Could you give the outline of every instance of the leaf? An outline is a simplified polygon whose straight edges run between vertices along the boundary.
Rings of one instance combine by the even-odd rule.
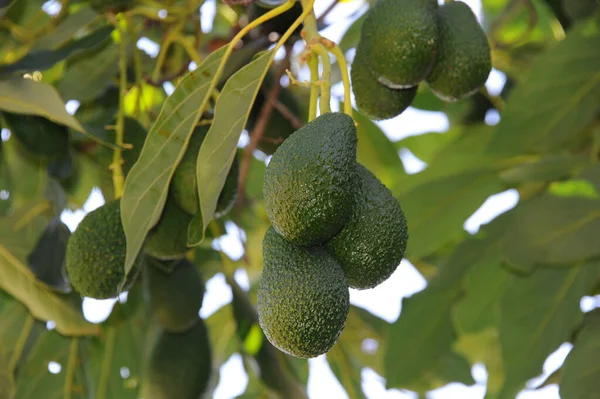
[[[232,76],[225,85],[216,103],[213,122],[203,142],[198,155],[196,169],[198,191],[202,216],[202,234],[213,218],[219,196],[232,163],[236,154],[239,138],[246,124],[251,109],[261,84],[275,55],[275,49],[262,54]]]
[[[354,21],[346,31],[342,37],[339,43],[339,47],[344,53],[353,48],[359,43],[361,32],[362,26],[366,15],[362,15]]]
[[[8,10],[10,7],[14,2],[14,0],[2,0],[0,3],[0,17],[4,16],[4,15]]]
[[[536,59],[527,75],[520,78],[520,83],[511,91],[501,121],[495,129],[494,137],[489,146],[490,150],[496,153],[506,153],[517,154],[537,150],[558,149],[568,140],[583,130],[597,114],[600,91],[600,54],[597,50],[600,46],[600,27],[593,19],[577,26],[567,34],[566,38]]]
[[[451,129],[443,133],[432,132],[407,137],[399,141],[394,143],[395,147],[399,149],[405,148],[411,151],[417,158],[426,163],[430,163],[441,150],[448,144],[459,137],[461,132],[459,129]]]
[[[28,265],[31,270],[39,280],[58,292],[67,293],[71,291],[71,286],[66,276],[65,267],[65,259],[67,242],[70,236],[70,231],[67,226],[60,221],[60,219],[55,217],[50,222],[42,234],[34,249],[29,255],[27,259]]]
[[[550,195],[545,195],[527,202],[517,208],[511,229],[512,233],[506,237],[504,244],[504,253],[507,260],[514,265],[525,270],[531,270],[534,264],[546,264],[550,266],[570,265],[575,262],[584,260],[599,255],[600,251],[596,238],[600,227],[600,200],[574,197],[558,197]]]
[[[83,50],[87,50],[96,46],[108,39],[114,29],[111,27],[103,27],[84,37],[68,44],[61,48],[56,50],[39,50],[31,52],[14,64],[7,65],[0,67],[0,76],[7,75],[17,72],[29,72],[37,70],[41,71],[49,69],[58,62],[74,54]],[[81,86],[88,86],[86,85],[78,85]]]
[[[433,252],[463,232],[463,223],[489,196],[502,190],[502,186],[494,174],[478,172],[469,172],[426,183],[400,195],[398,199],[406,215],[410,237],[408,242],[407,255],[414,257],[423,257]]]
[[[394,146],[380,128],[372,121],[354,109],[353,116],[358,125],[357,126],[358,145],[357,150],[357,160],[368,169],[372,172],[388,187],[393,187],[400,178],[406,175],[402,162]]]
[[[189,138],[210,96],[211,79],[215,75],[226,48],[224,47],[210,54],[199,67],[186,75],[165,102],[158,117],[149,132],[139,157],[126,178],[123,196],[121,200],[122,220],[127,243],[125,274],[129,273],[149,231],[158,221],[162,212],[173,172],[185,152]]]
[[[77,120],[72,116],[68,114],[65,108],[65,104],[59,95],[53,87],[45,83],[21,78],[13,78],[6,80],[0,80],[0,109],[13,113],[31,115],[36,115],[45,117],[55,122],[69,127],[84,134],[89,135]],[[80,80],[77,85],[82,85]]]
[[[38,216],[20,228],[22,216],[18,214],[9,218],[0,218],[0,288],[10,294],[26,306],[33,316],[40,320],[47,321],[51,320],[55,322],[57,331],[65,335],[86,335],[95,334],[99,331],[97,326],[88,322],[84,318],[79,304],[75,304],[68,297],[54,293],[37,280],[26,264],[26,257],[37,242],[48,221],[46,217]]]
[[[530,181],[552,181],[567,178],[576,173],[589,163],[589,159],[583,156],[561,155],[550,155],[531,162],[527,162],[504,171],[500,173],[500,178],[507,183],[518,183]]]
[[[70,14],[57,26],[52,30],[35,41],[30,50],[55,49],[76,37],[79,32],[96,20],[100,16],[90,7],[83,7]],[[98,29],[102,30],[103,28]]]
[[[566,399],[573,398],[593,398],[600,390],[600,363],[597,361],[600,356],[600,310],[597,309],[585,315],[583,327],[576,340],[574,347],[566,359],[563,367],[562,380],[560,386],[560,393],[561,397]]]
[[[595,164],[585,169],[581,174],[581,178],[582,178],[592,183],[595,187],[597,192],[600,193],[600,164]]]
[[[538,269],[529,277],[515,277],[506,290],[500,302],[500,321],[499,328],[504,364],[504,373],[506,377],[505,390],[514,390],[514,387],[520,387],[524,382],[540,373],[547,356],[570,337],[574,329],[581,323],[583,316],[579,309],[579,301],[590,287],[590,281],[596,281],[598,265],[591,265],[561,269]]]

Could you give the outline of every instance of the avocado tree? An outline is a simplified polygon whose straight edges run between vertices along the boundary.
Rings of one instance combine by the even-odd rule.
[[[219,367],[238,352],[249,380],[240,398],[308,398],[309,358],[323,355],[349,398],[367,398],[361,375],[367,368],[384,378],[386,387],[424,396],[450,383],[485,386],[485,399],[514,399],[523,391],[557,385],[563,399],[600,398],[600,204],[600,8],[597,0],[482,0],[480,16],[460,0],[298,0],[51,0],[0,0],[0,399],[59,398],[211,398],[220,380]],[[389,323],[352,302],[350,290],[375,290],[397,270],[401,260],[413,266],[427,282],[427,288],[403,300],[399,318]],[[518,204],[470,233],[463,226],[490,196],[509,190],[518,193]],[[425,119],[436,113],[448,119],[449,129],[393,139],[388,127],[407,123],[407,109]],[[206,281],[221,274],[232,292],[230,302],[202,318]],[[90,299],[119,298],[107,319],[97,324],[84,317],[82,303]],[[549,355],[566,342],[572,349],[562,365],[541,382],[537,380]],[[243,256],[233,257],[222,242],[234,232],[243,245]],[[403,161],[409,152],[427,165],[416,174],[407,170]],[[506,80],[497,91],[484,86],[492,70]],[[100,192],[106,203],[91,211],[86,201]],[[485,367],[487,379],[474,381],[473,366]],[[343,33],[336,42],[326,36],[343,25]],[[234,277],[240,270],[248,276],[247,286]],[[74,213],[82,223],[65,224]]]

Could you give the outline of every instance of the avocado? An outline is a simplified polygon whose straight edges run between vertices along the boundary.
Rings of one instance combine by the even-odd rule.
[[[156,225],[148,234],[144,247],[144,252],[158,259],[164,260],[180,258],[183,257],[188,249],[187,242],[187,238],[188,226],[192,219],[192,216],[183,211],[176,205],[171,197],[167,198],[161,217]]]
[[[28,155],[46,161],[63,157],[67,155],[69,144],[69,135],[66,127],[55,123],[43,117],[30,115],[4,113],[3,115],[11,132]]]
[[[475,93],[486,81],[492,67],[490,48],[486,35],[470,7],[461,1],[452,1],[441,6],[438,11],[440,30],[439,53],[433,68],[426,81],[434,93],[444,101],[455,101]]]
[[[326,247],[342,268],[350,287],[358,289],[367,289],[375,287],[390,277],[402,260],[407,246],[408,235],[406,218],[398,202],[393,196],[389,189],[383,185],[379,179],[363,166],[357,163],[357,189],[354,194],[355,200],[355,205],[348,221],[340,232],[327,243]]]
[[[272,157],[266,169],[263,190],[267,215],[276,231],[288,240],[298,245],[306,246],[317,245],[328,240],[341,230],[351,211],[353,203],[352,193],[354,190],[357,135],[353,119],[349,116],[342,113],[335,112],[321,115],[292,134],[277,150]]]
[[[564,10],[568,17],[575,21],[583,20],[593,15],[596,10],[600,6],[600,1],[596,0],[562,0]]]
[[[259,323],[269,342],[282,351],[291,355],[302,358],[316,357],[329,351],[338,339],[345,325],[349,310],[349,294],[347,282],[340,266],[323,247],[303,248],[290,243],[270,228],[265,235],[263,242],[263,271],[257,294],[257,309],[259,317]]]
[[[382,83],[391,88],[405,89],[416,85],[427,76],[433,66],[438,50],[438,43],[437,0],[378,0],[367,13],[362,26],[360,44],[365,54],[365,59],[369,61],[368,66],[375,77]]]
[[[393,118],[401,114],[411,103],[416,95],[418,86],[406,89],[392,89],[379,83],[372,74],[367,65],[368,61],[364,57],[360,44],[357,48],[356,55],[352,64],[351,72],[352,88],[355,95],[357,108],[362,113],[373,120],[383,120]]]
[[[125,277],[124,268],[126,249],[126,240],[121,221],[120,200],[115,200],[106,204],[87,214],[70,237],[67,243],[66,254],[66,266],[69,279],[74,289],[83,296],[99,299],[115,298],[119,293],[118,288]],[[140,271],[139,260],[134,263],[134,268],[127,277],[126,290],[132,285]]]
[[[187,213],[194,216],[198,212],[199,204],[198,189],[196,175],[196,168],[197,158],[203,141],[210,128],[208,125],[203,125],[196,128],[191,137],[186,150],[173,175],[171,182],[171,193],[176,204]],[[239,155],[236,155],[228,174],[223,188],[220,194],[215,212],[215,218],[221,217],[229,211],[233,206],[237,198],[239,171]]]
[[[175,333],[164,330],[160,331],[150,352],[146,370],[141,383],[140,396],[146,399],[199,399],[206,391],[212,374],[212,360],[210,343],[206,326],[202,319],[198,318],[194,326],[190,329],[182,333]]]
[[[186,259],[181,259],[173,269],[171,273],[166,273],[164,267],[158,267],[154,264],[161,262],[154,259],[147,261],[142,274],[146,300],[150,308],[163,328],[170,332],[183,332],[192,327],[198,320],[198,315],[203,302],[204,284],[195,266]]]

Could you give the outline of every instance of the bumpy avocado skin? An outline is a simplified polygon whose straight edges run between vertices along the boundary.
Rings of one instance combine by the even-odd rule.
[[[372,74],[367,65],[368,60],[364,59],[362,48],[359,44],[352,66],[351,73],[352,86],[355,97],[358,110],[372,120],[383,120],[393,118],[401,114],[411,103],[416,95],[418,86],[406,89],[391,89],[379,83],[376,78]]]
[[[143,272],[143,279],[144,291],[151,310],[163,328],[170,332],[184,332],[193,326],[198,320],[199,311],[202,305],[204,293],[204,284],[195,266],[185,259],[181,259],[170,274],[155,266],[153,262],[147,262]]]
[[[355,203],[352,214],[342,230],[332,240],[327,243],[327,249],[341,266],[350,287],[358,289],[367,289],[375,287],[390,277],[402,260],[407,246],[408,234],[406,218],[398,202],[393,196],[389,189],[382,184],[379,179],[363,166],[357,163],[357,189],[355,193]]]
[[[572,20],[577,21],[585,19],[593,15],[596,10],[600,7],[600,2],[597,0],[562,0],[563,8],[565,12]]]
[[[391,87],[400,88],[408,88],[416,85],[427,76],[435,60],[438,48],[437,0],[379,0],[369,11],[365,18],[361,33],[361,44],[364,48],[365,56],[369,61],[368,65],[372,73],[381,82]]]
[[[323,247],[303,248],[290,243],[270,228],[266,233],[263,243],[263,272],[257,295],[257,307],[260,325],[269,341],[281,351],[300,358],[309,358],[318,356],[329,351],[336,342],[344,328],[349,310],[349,296],[348,287],[341,268]]]
[[[469,6],[459,0],[444,4],[439,9],[440,41],[438,57],[431,72],[426,80],[433,92],[440,98],[446,101],[456,101],[474,93],[480,87],[484,85],[491,70],[491,60],[490,47],[486,35]]]
[[[340,113],[327,113],[320,116],[295,132],[281,145],[272,157],[266,170],[263,189],[267,214],[276,231],[288,240],[298,245],[309,246],[321,244],[331,238],[340,230],[350,214],[353,203],[352,193],[354,189],[357,138],[354,123],[350,116]]]
[[[188,249],[187,242],[187,236],[188,226],[192,219],[192,217],[177,206],[169,196],[166,202],[160,219],[155,227],[148,234],[144,247],[144,251],[148,254],[156,258],[163,260],[174,259],[183,257]]]
[[[190,215],[194,215],[198,210],[199,199],[197,190],[196,169],[197,157],[204,139],[210,127],[207,125],[203,125],[196,128],[190,139],[188,146],[182,158],[173,175],[170,186],[172,195],[175,202],[178,206]],[[215,217],[219,217],[225,214],[231,209],[237,198],[238,187],[239,167],[238,155],[236,153],[236,157],[226,178],[224,187],[219,197],[215,213]]]
[[[206,327],[202,319],[198,318],[194,326],[190,329],[182,333],[174,333],[164,330],[160,332],[150,353],[145,377],[140,390],[140,397],[147,399],[198,399],[205,393],[210,381],[212,369],[212,360],[210,343]]]
[[[118,288],[124,278],[124,268],[126,249],[126,240],[121,221],[120,201],[118,200],[106,204],[87,214],[69,239],[66,251],[66,264],[68,276],[74,289],[82,295],[98,299],[104,299],[116,297],[119,293]],[[125,289],[132,284],[139,271],[139,262],[135,261],[134,269],[130,272]]]

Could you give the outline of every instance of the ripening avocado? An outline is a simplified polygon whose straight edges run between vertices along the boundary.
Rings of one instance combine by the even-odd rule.
[[[595,11],[600,5],[600,0],[562,0],[564,12],[573,20],[576,21],[580,20],[585,19],[593,15]]]
[[[331,349],[338,339],[345,325],[349,310],[349,295],[348,286],[341,267],[323,247],[303,248],[290,243],[270,228],[265,235],[263,242],[263,271],[257,294],[257,308],[260,326],[270,342],[281,351],[300,358],[312,358],[325,353]]]
[[[266,170],[263,189],[267,214],[276,231],[288,240],[298,245],[309,246],[321,244],[333,237],[342,227],[351,211],[353,203],[352,194],[354,190],[357,135],[353,119],[345,114],[336,112],[321,115],[292,134],[275,152]]]
[[[372,73],[377,78],[379,82],[391,88],[408,88],[416,85],[427,76],[433,66],[438,50],[438,43],[437,0],[379,0],[368,12],[363,23],[360,42]]]
[[[119,293],[118,289],[124,278],[124,268],[126,249],[126,239],[121,222],[120,199],[108,203],[87,214],[70,237],[67,243],[66,254],[66,266],[69,279],[74,289],[83,296],[99,299],[115,298]],[[136,261],[125,286],[125,291],[133,283],[139,271],[139,262]]]
[[[195,266],[186,259],[180,259],[170,273],[165,272],[166,268],[155,266],[156,260],[147,261],[142,274],[146,298],[153,313],[163,328],[170,332],[183,332],[192,327],[198,320],[198,315],[203,302],[204,286],[202,279]]]
[[[199,399],[206,391],[212,374],[212,359],[210,343],[205,323],[199,318],[192,328],[182,333],[175,333],[164,330],[159,333],[150,352],[147,368],[140,389],[140,397],[147,399]]]
[[[168,197],[163,210],[161,217],[156,225],[148,234],[144,247],[144,252],[160,260],[174,259],[183,257],[188,249],[187,242],[187,238],[188,226],[192,219],[192,216],[188,214],[177,206],[172,199]]]
[[[69,139],[69,135],[66,127],[55,123],[43,117],[30,115],[3,113],[4,117],[12,133],[19,143],[28,154],[42,160],[50,160],[63,157],[68,153]]]
[[[401,114],[412,102],[417,92],[418,86],[406,89],[392,89],[379,83],[367,66],[368,61],[364,57],[361,48],[359,44],[352,66],[351,71],[352,88],[355,95],[357,108],[362,113],[373,120],[383,120],[393,118]]]
[[[196,128],[191,137],[183,157],[176,169],[171,180],[171,193],[176,204],[187,213],[193,215],[198,211],[199,201],[196,174],[196,166],[198,154],[203,141],[211,126],[203,125]],[[238,188],[239,162],[237,153],[228,174],[223,188],[220,194],[215,212],[215,218],[221,217],[231,210],[237,198]]]
[[[393,196],[389,189],[383,185],[380,180],[363,166],[357,163],[357,188],[354,194],[355,205],[348,221],[340,232],[327,243],[326,247],[342,268],[350,287],[358,289],[366,289],[373,288],[389,278],[399,265],[405,253],[408,237],[407,224],[405,216],[398,202]]]
[[[491,58],[490,47],[485,33],[469,6],[459,0],[443,4],[439,9],[440,39],[438,56],[433,68],[426,80],[429,86],[438,97],[446,101],[455,101],[475,93],[486,81],[491,69]]]

